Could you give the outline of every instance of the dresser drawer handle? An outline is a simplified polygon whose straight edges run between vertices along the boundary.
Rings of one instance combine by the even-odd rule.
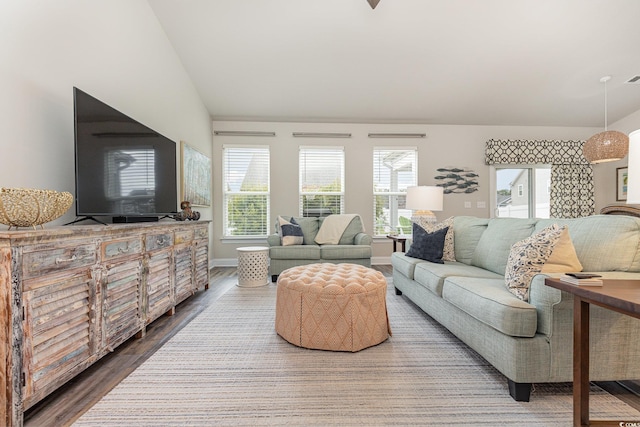
[[[159,238],[155,240],[158,245],[163,245],[165,243],[165,239],[163,238]]]
[[[127,247],[121,248],[123,247],[118,247],[118,252],[122,254],[123,253],[128,253],[131,249],[129,245],[125,246]]]
[[[75,261],[77,258],[77,256],[75,254],[70,258],[65,259],[61,258],[56,258],[56,264],[59,264],[71,262]]]
[[[85,259],[90,258],[90,255],[82,257],[78,257],[75,253],[71,258],[56,258],[55,264],[69,263],[77,260],[81,260]]]
[[[77,258],[77,256],[75,254],[70,258],[65,259],[61,258],[56,258],[56,264],[59,264],[71,262],[75,261]]]

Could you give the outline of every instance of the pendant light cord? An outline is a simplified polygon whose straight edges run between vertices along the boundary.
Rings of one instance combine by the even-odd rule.
[[[607,131],[608,117],[608,112],[607,107],[608,103],[607,90],[607,80],[605,80],[604,83],[605,89],[604,87],[605,97],[605,107],[604,111],[605,121],[605,127],[604,125],[605,131]]]
[[[605,121],[604,125],[605,131],[607,131],[608,123],[608,98],[607,87],[607,83],[611,78],[611,76],[605,76],[600,79],[600,82],[604,83],[604,90],[605,100],[604,111]]]

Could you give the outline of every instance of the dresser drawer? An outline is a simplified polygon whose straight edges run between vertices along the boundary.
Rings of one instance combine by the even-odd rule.
[[[133,238],[114,241],[106,241],[101,244],[101,251],[103,261],[111,260],[116,258],[130,256],[140,254],[142,253],[142,242],[140,238]]]
[[[165,233],[161,234],[154,234],[146,236],[145,241],[146,251],[152,251],[165,248],[173,245],[173,238],[172,233]]]
[[[177,244],[188,242],[192,241],[194,237],[194,231],[193,229],[190,229],[186,230],[179,230],[174,233],[174,243]]]
[[[195,229],[195,239],[204,239],[208,238],[208,226],[200,226]]]
[[[37,250],[23,253],[23,278],[27,279],[54,272],[69,270],[81,267],[90,266],[96,263],[97,256],[96,251],[96,245],[92,243],[88,243],[60,248],[51,248],[39,251]]]

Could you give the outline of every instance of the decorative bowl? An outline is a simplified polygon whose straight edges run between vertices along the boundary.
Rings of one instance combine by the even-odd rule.
[[[73,196],[68,192],[62,192],[51,190],[28,189],[18,188],[3,188],[0,188],[0,223],[13,227],[35,227],[54,220],[63,215],[70,207],[73,201]]]

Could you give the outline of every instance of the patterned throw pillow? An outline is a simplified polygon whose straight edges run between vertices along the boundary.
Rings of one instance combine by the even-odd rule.
[[[297,245],[303,245],[303,233],[301,227],[297,223],[293,217],[290,221],[288,221],[279,215],[278,219],[279,227],[279,232],[281,240],[282,246]]]
[[[453,226],[454,222],[454,217],[450,217],[439,223],[433,222],[418,222],[417,224],[421,226],[424,230],[430,233],[441,230],[441,229],[448,228],[448,232],[446,234],[444,245],[442,260],[447,261],[455,262],[454,237],[454,230]]]
[[[406,256],[421,259],[435,263],[443,264],[443,249],[448,228],[444,228],[429,234],[420,225],[413,223],[413,241]]]
[[[540,273],[547,260],[550,256],[558,242],[562,233],[566,226],[559,227],[556,223],[512,245],[506,266],[505,277],[505,282],[508,289],[521,300],[528,301],[529,295],[529,288],[531,280],[536,274]]]

